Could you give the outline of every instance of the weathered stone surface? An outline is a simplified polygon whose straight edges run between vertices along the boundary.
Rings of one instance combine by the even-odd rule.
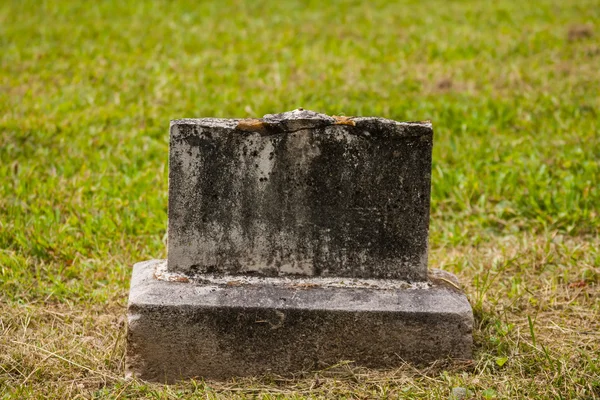
[[[168,270],[191,274],[204,273],[253,274],[271,276],[289,275],[401,279],[411,281],[425,281],[427,277],[427,242],[429,215],[432,130],[430,123],[400,123],[386,119],[333,117],[302,110],[250,120],[190,119],[172,121],[170,150]]]
[[[302,109],[255,119],[234,120],[214,119],[188,119],[171,122],[169,186],[169,226],[168,259],[135,264],[128,305],[127,374],[147,380],[169,382],[193,377],[218,379],[269,373],[289,375],[349,360],[361,366],[377,368],[394,367],[405,361],[420,363],[448,357],[471,358],[473,316],[470,306],[453,275],[436,270],[427,271],[427,238],[428,234],[432,131],[430,123],[401,123],[384,119],[327,116]]]
[[[360,366],[381,368],[398,366],[402,361],[426,362],[447,357],[471,358],[473,316],[468,300],[456,287],[456,279],[448,273],[432,276],[429,284],[417,283],[412,287],[379,289],[375,287],[363,288],[323,287],[318,284],[320,278],[314,278],[315,285],[295,285],[283,278],[271,278],[268,284],[239,284],[233,276],[229,284],[157,281],[153,275],[164,259],[135,264],[128,306],[129,324],[127,358],[127,375],[153,381],[168,382],[195,377],[215,379],[271,373],[286,375],[323,367],[350,359]],[[273,284],[273,280],[281,279],[283,284]]]

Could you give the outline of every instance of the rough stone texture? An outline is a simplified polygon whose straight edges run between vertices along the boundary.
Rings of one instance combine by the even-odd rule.
[[[429,218],[432,129],[430,123],[402,123],[379,118],[359,118],[333,117],[302,110],[266,116],[262,119],[236,120],[214,119],[188,119],[172,121],[170,149],[168,269],[189,274],[202,273],[253,274],[269,276],[289,275],[399,279],[411,281],[427,281],[427,243]]]
[[[169,382],[194,377],[216,379],[271,373],[289,375],[351,360],[364,367],[394,367],[405,361],[420,363],[446,358],[471,358],[473,316],[471,308],[454,275],[427,268],[432,129],[430,123],[403,123],[377,118],[336,117],[300,110],[255,119],[235,120],[213,119],[186,119],[171,122],[168,259],[135,264],[128,306],[127,375],[153,381]]]
[[[270,373],[286,375],[334,364],[342,360],[352,360],[358,365],[377,368],[398,366],[402,361],[425,362],[447,357],[471,358],[473,316],[466,297],[456,287],[456,279],[450,274],[439,271],[430,276],[430,284],[418,284],[412,288],[397,289],[347,288],[281,284],[255,285],[239,285],[233,281],[224,285],[173,282],[158,280],[153,275],[163,259],[135,264],[128,306],[129,324],[127,358],[127,375],[153,381],[168,382],[194,377],[216,379]]]

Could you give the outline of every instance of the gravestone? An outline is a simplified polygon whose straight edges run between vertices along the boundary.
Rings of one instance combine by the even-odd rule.
[[[427,363],[441,358],[471,358],[473,314],[470,306],[453,275],[427,267],[432,142],[433,134],[430,122],[401,123],[381,118],[333,117],[301,109],[256,119],[187,119],[171,121],[170,137],[168,259],[138,263],[134,267],[128,306],[127,374],[147,380],[168,382],[193,377],[216,379],[270,373],[284,375],[322,368],[348,359],[361,366],[376,368],[394,367],[404,362]]]

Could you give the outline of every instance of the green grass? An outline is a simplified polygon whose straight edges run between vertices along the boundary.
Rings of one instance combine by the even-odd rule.
[[[600,398],[600,5],[599,1],[443,1],[249,2],[226,0],[212,2],[158,1],[117,2],[1,1],[0,6],[0,398],[16,398],[276,398],[335,397],[356,398],[447,398],[454,387],[467,387],[476,398]],[[200,116],[251,117],[301,107],[331,114],[373,115],[402,120],[432,120],[435,131],[430,248],[430,264],[457,273],[474,307],[476,355],[472,363],[440,363],[421,370],[407,365],[395,371],[365,371],[349,364],[292,379],[264,377],[226,382],[192,382],[170,387],[123,380],[125,304],[132,263],[166,256],[168,120]]]

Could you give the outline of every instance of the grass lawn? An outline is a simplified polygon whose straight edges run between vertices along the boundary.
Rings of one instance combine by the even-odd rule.
[[[342,2],[292,1],[96,1],[92,2],[3,0],[0,11],[0,398],[264,398],[448,398],[453,387],[467,387],[475,398],[600,398],[600,4],[598,0],[564,1],[348,1]],[[367,371],[348,364],[290,379],[271,376],[221,382],[191,382],[168,386],[123,380],[126,300],[132,263],[166,256],[168,120],[200,116],[249,117],[301,107],[331,114],[382,116],[399,120],[433,120],[435,134],[429,264],[458,274],[476,313],[474,362],[440,363],[419,370],[407,365],[394,371]]]

